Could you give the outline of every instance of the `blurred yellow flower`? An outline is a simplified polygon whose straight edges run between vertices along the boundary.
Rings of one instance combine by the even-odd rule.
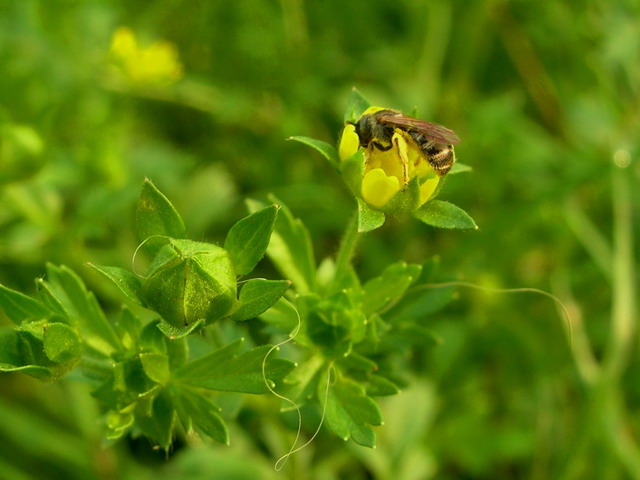
[[[113,35],[110,48],[110,61],[120,74],[132,83],[140,85],[167,85],[175,82],[182,77],[183,69],[178,57],[178,53],[174,45],[166,41],[156,42],[142,48],[138,43],[135,34],[128,27],[121,27],[116,30]]]

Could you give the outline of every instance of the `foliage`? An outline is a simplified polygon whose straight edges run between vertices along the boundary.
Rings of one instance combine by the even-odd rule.
[[[440,478],[639,478],[638,429],[636,242],[639,114],[638,5],[628,0],[608,2],[455,1],[291,2],[126,1],[76,2],[9,0],[0,4],[0,196],[0,345],[2,369],[0,388],[0,471],[9,478],[173,478]],[[347,100],[354,84],[370,101],[452,127],[463,141],[455,148],[460,164],[473,166],[473,174],[450,175],[423,217],[436,224],[451,203],[463,206],[481,227],[476,231],[437,229],[377,211],[344,186],[344,177],[361,175],[356,161],[346,169],[335,152],[341,130],[369,106],[365,99]],[[272,465],[294,443],[296,431],[295,411],[278,412],[274,395],[223,390],[239,383],[220,375],[203,387],[201,376],[176,386],[184,366],[214,354],[263,378],[259,359],[297,362],[289,374],[274,368],[276,393],[304,399],[302,439],[312,438],[327,405],[322,431],[276,475]],[[136,272],[181,275],[182,261],[191,266],[227,265],[228,278],[208,290],[230,300],[227,306],[200,321],[163,307],[163,297],[151,295]],[[245,216],[245,198],[252,212],[277,213],[266,260],[254,264],[240,242],[228,246],[235,221]],[[556,294],[568,308],[571,330],[563,331],[563,313],[544,295],[487,293],[515,286],[535,287]],[[154,179],[144,187],[163,224],[148,216],[137,227],[134,206],[142,178]],[[293,304],[307,324],[294,340],[267,355],[264,347],[286,339],[298,323]],[[461,278],[488,290],[428,286]],[[207,308],[185,293],[181,303],[199,318]],[[374,431],[376,450],[335,440],[348,435],[368,444]],[[365,294],[377,307],[357,318]],[[298,136],[329,159],[285,138]],[[173,443],[168,454],[151,449],[166,444],[170,425]],[[267,388],[249,374],[248,389]],[[143,238],[133,269],[125,269]],[[384,303],[386,287],[397,300]],[[129,385],[139,396],[127,399]],[[209,281],[204,273],[193,284]]]

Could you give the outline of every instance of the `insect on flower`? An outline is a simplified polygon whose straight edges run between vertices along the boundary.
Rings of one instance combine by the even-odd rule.
[[[409,117],[396,110],[388,109],[377,109],[369,113],[369,109],[354,125],[356,133],[360,140],[360,146],[366,148],[371,152],[375,149],[382,151],[387,151],[394,147],[394,134],[399,133],[408,141],[415,143],[424,157],[439,176],[443,176],[447,174],[455,162],[455,156],[453,145],[460,143],[458,136],[451,130],[437,124]],[[407,183],[409,176],[409,165],[403,164],[403,184]]]

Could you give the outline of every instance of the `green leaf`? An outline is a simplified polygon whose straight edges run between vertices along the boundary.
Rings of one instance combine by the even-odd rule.
[[[385,318],[389,319],[393,318],[412,319],[420,320],[433,313],[441,309],[452,301],[456,290],[456,286],[447,286],[439,287],[423,275],[421,281],[415,284],[415,288],[406,294],[400,303],[388,312]]]
[[[363,287],[364,296],[362,302],[364,312],[369,315],[380,310],[403,296],[409,286],[419,278],[422,266],[418,264],[408,264],[404,262],[397,262],[387,267],[380,276],[374,278],[365,283]]]
[[[439,228],[456,229],[476,229],[478,228],[473,219],[462,209],[448,202],[439,200],[430,200],[414,213],[415,217],[426,224]]]
[[[86,264],[93,268],[111,280],[129,300],[139,305],[144,304],[140,296],[140,292],[142,285],[142,281],[134,274],[127,270],[113,266],[105,266],[88,263]]]
[[[202,432],[218,442],[229,445],[229,434],[226,426],[223,420],[218,413],[220,409],[212,402],[201,393],[185,387],[176,388],[175,394],[178,413],[185,430],[189,431],[194,428]]]
[[[340,437],[346,441],[350,437],[358,444],[373,448],[375,444],[375,434],[371,426],[378,426],[382,424],[382,416],[376,403],[366,395],[364,388],[355,382],[339,378],[334,384],[330,385],[326,400],[326,421],[329,428]],[[326,385],[323,381],[318,384],[318,395],[320,399],[324,398]]]
[[[301,361],[291,373],[285,378],[284,382],[288,387],[284,395],[299,405],[303,405],[311,398],[318,388],[318,381],[321,379],[325,360],[321,354],[315,354]],[[294,408],[288,402],[284,402],[282,408],[288,410]]]
[[[57,267],[48,263],[47,268],[47,281],[42,281],[49,294],[62,308],[73,326],[77,325],[81,336],[85,343],[104,354],[109,355],[115,351],[122,350],[123,346],[113,327],[106,318],[93,293],[89,292],[80,278],[71,270],[65,266]]]
[[[158,390],[158,384],[150,379],[147,375],[145,371],[139,356],[134,356],[123,361],[111,363],[111,371],[104,375],[101,383],[96,389],[92,391],[91,395],[110,408],[120,410],[129,407],[142,397]]]
[[[262,258],[266,251],[276,220],[279,208],[277,205],[271,205],[253,213],[234,224],[228,233],[224,245],[225,250],[227,250],[238,275],[245,275],[251,271]]]
[[[385,221],[385,214],[378,210],[373,209],[360,198],[356,198],[358,206],[358,232],[362,233],[374,230],[382,226]]]
[[[183,221],[172,204],[155,186],[150,180],[146,179],[136,206],[136,215],[137,233],[140,240],[144,241],[153,236],[158,236],[176,238],[185,238],[185,227]],[[143,248],[148,252],[153,254],[165,243],[161,240],[157,241],[145,241]]]
[[[299,324],[299,317],[295,306],[291,303],[282,298],[280,298],[276,303],[260,316],[261,320],[275,327],[281,331],[291,331]]]
[[[302,136],[293,136],[288,139],[293,140],[304,144],[313,148],[329,161],[329,162],[336,170],[340,171],[340,161],[337,149],[332,145],[328,143],[308,137]]]
[[[136,423],[145,435],[158,443],[164,450],[168,450],[171,444],[171,437],[175,416],[175,410],[169,394],[163,388],[158,394],[152,397],[148,396],[150,404],[146,405],[144,401],[138,401],[135,412],[136,418]]]
[[[44,381],[49,381],[54,379],[54,374],[50,368],[34,365],[28,365],[18,366],[4,363],[0,363],[0,372],[20,372],[31,376],[39,380]]]
[[[58,363],[70,362],[79,360],[82,352],[82,340],[74,329],[62,323],[51,323],[44,327],[43,343],[44,351],[48,358],[52,361]]]
[[[242,321],[251,319],[256,317],[263,313],[278,301],[291,284],[289,280],[276,280],[252,279],[245,283],[240,292],[239,299],[239,307],[234,313],[231,318],[236,321]]]
[[[240,354],[238,352],[244,340],[240,339],[207,355],[185,365],[176,371],[174,376],[181,382],[193,386],[213,390],[260,394],[267,392],[262,368],[267,352],[271,349],[271,345],[264,345]],[[274,358],[270,356],[265,365],[264,372],[268,381],[272,383],[279,381],[286,376],[293,367],[293,363],[286,360]]]
[[[471,166],[459,162],[455,162],[451,169],[448,173],[448,175],[450,175],[469,172],[473,170]]]
[[[169,361],[167,355],[156,353],[142,353],[140,356],[140,360],[145,373],[152,381],[161,384],[166,384],[170,378]]]
[[[344,114],[344,122],[355,123],[362,115],[365,110],[371,106],[370,102],[354,87],[351,92]]]
[[[50,312],[42,303],[17,291],[8,288],[0,284],[0,307],[4,312],[8,318],[18,325],[24,321],[32,319],[37,320],[47,316]]]
[[[267,254],[285,278],[291,280],[299,294],[314,290],[316,281],[315,274],[315,263],[311,241],[309,233],[300,220],[295,218],[285,205],[274,198],[272,199],[282,206],[267,250]],[[247,204],[250,211],[255,211],[262,207],[261,203],[248,199]]]
[[[367,394],[374,396],[385,396],[394,395],[400,392],[400,388],[394,383],[386,378],[379,375],[371,374],[368,379],[369,383],[367,390]]]

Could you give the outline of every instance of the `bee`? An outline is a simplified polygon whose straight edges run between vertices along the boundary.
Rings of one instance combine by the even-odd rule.
[[[449,172],[455,161],[455,156],[453,145],[460,143],[459,137],[451,130],[437,124],[409,117],[396,110],[384,109],[363,115],[355,125],[355,130],[360,140],[360,146],[371,149],[375,148],[381,151],[387,151],[393,147],[393,136],[397,129],[406,134],[419,148],[425,158],[439,176],[444,176]]]

